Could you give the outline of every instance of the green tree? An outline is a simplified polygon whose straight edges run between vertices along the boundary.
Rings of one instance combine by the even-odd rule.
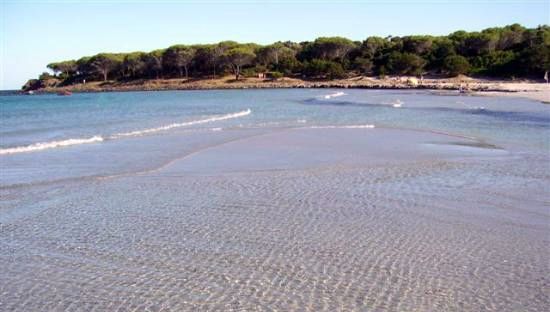
[[[148,53],[144,54],[142,59],[145,65],[146,70],[150,76],[154,76],[157,80],[160,78],[163,71],[163,58],[164,50],[160,49],[159,50],[155,50]]]
[[[48,68],[53,71],[54,76],[58,76],[56,75],[61,72],[60,67],[59,69],[58,64],[57,62],[55,63],[50,63],[47,65],[47,69]]]
[[[432,37],[428,36],[408,36],[403,38],[403,49],[405,52],[412,53],[417,55],[421,55],[428,54],[431,50],[433,43]]]
[[[307,56],[306,57],[310,59],[314,58],[333,61],[336,60],[342,62],[345,56],[355,47],[355,43],[347,38],[339,37],[319,37],[312,43],[305,47]]]
[[[91,57],[86,56],[81,58],[76,61],[77,66],[77,70],[80,75],[86,78],[87,78],[91,77],[94,73],[94,69],[91,65],[91,61],[92,57]]]
[[[264,47],[259,48],[257,55],[258,61],[264,65],[267,66],[271,64],[277,65],[279,62],[279,55],[282,53],[283,49],[288,49],[282,43],[278,42]]]
[[[234,41],[224,41],[219,43],[215,44],[202,45],[193,47],[196,49],[194,60],[197,69],[204,74],[211,71],[214,78],[215,77],[219,68],[224,64],[225,59],[224,54],[230,49],[238,46],[238,43]]]
[[[540,44],[536,44],[532,48],[524,50],[521,55],[519,62],[520,67],[522,68],[522,72],[527,75],[538,76],[542,76],[546,71],[550,71],[550,45]]]
[[[77,70],[77,62],[74,60],[69,60],[67,61],[57,62],[48,64],[47,67],[54,71],[54,74],[61,73],[65,74],[65,78],[66,78],[74,74]]]
[[[203,75],[212,71],[213,71],[215,76],[217,60],[219,58],[215,53],[215,45],[211,44],[207,44],[203,45],[199,45],[193,46],[196,50],[195,56],[193,62],[193,66],[196,72],[198,72]]]
[[[302,66],[301,62],[296,58],[296,54],[294,50],[290,49],[292,50],[288,50],[288,53],[283,53],[279,58],[279,62],[275,67],[274,65],[276,71],[279,71],[286,75],[289,75],[294,72],[298,72],[301,70]]]
[[[55,78],[55,77],[51,75],[51,74],[47,72],[43,72],[39,77],[38,79],[41,80],[46,80],[50,79]]]
[[[392,52],[389,56],[387,62],[387,68],[391,71],[389,72],[394,74],[409,75],[417,75],[421,74],[424,67],[426,63],[426,61],[420,57],[414,54],[408,53]]]
[[[446,73],[452,76],[457,76],[461,74],[467,74],[470,69],[470,65],[468,61],[465,57],[458,55],[450,55],[445,58],[443,67]]]
[[[517,75],[521,74],[517,65],[517,55],[515,52],[508,50],[498,50],[483,56],[485,60],[486,68],[485,74],[496,76],[504,76],[502,77]]]
[[[317,78],[327,78],[331,79],[342,78],[345,76],[345,72],[341,65],[337,62],[324,60],[320,59],[314,59],[304,64],[304,74],[310,77]]]
[[[177,45],[168,48],[164,53],[163,60],[165,67],[172,68],[176,69],[179,73],[179,77],[182,77],[184,72],[187,79],[189,77],[188,72],[189,67],[196,54],[196,49],[192,47],[181,45]]]
[[[485,33],[473,32],[467,34],[457,42],[457,48],[461,55],[466,56],[478,56],[495,50],[498,40],[498,36],[493,33]]]
[[[363,57],[371,59],[373,59],[383,53],[383,49],[384,50],[389,47],[390,43],[385,39],[380,37],[370,37],[363,41],[363,42],[360,48],[362,52]]]
[[[125,55],[122,64],[123,70],[124,68],[125,75],[132,78],[136,78],[138,74],[145,66],[145,64],[143,60],[145,53],[141,52],[134,52]]]
[[[363,42],[356,42],[340,37],[322,37],[310,42],[277,42],[263,47],[252,43],[240,44],[234,41],[225,41],[213,44],[186,46],[173,46],[165,50],[157,50],[147,53],[136,52],[124,54],[103,53],[90,57],[47,64],[62,81],[56,82],[66,85],[85,79],[96,80],[117,79],[121,77],[134,79],[160,77],[164,74],[170,74],[206,76],[231,69],[238,80],[243,67],[249,67],[246,73],[277,71],[289,76],[302,74],[312,77],[344,77],[347,69],[366,74],[375,74],[383,75],[387,73],[416,75],[425,70],[434,73],[485,75],[498,77],[517,76],[539,77],[550,68],[550,26],[542,25],[535,28],[526,28],[518,24],[489,28],[476,32],[457,31],[446,36],[367,37]]]
[[[521,44],[524,39],[524,35],[526,28],[518,24],[514,24],[501,28],[495,28],[499,38],[497,44],[497,49],[502,50],[512,49],[516,47]]]
[[[225,54],[225,58],[230,65],[233,72],[235,74],[236,80],[239,80],[239,75],[240,77],[242,67],[249,64],[253,61],[256,56],[251,48],[243,46],[239,47],[236,47],[228,50]]]
[[[368,58],[359,57],[354,60],[354,68],[356,68],[362,74],[369,74],[371,73],[373,68],[373,64],[372,60]]]
[[[443,65],[444,61],[448,56],[455,55],[456,53],[455,47],[453,42],[447,37],[439,37],[434,39],[431,51],[427,56],[428,62],[427,67],[432,70],[439,71],[443,70]]]
[[[116,69],[121,63],[121,59],[114,54],[100,53],[90,59],[91,65],[97,72],[103,76],[103,81],[107,81],[109,73]]]

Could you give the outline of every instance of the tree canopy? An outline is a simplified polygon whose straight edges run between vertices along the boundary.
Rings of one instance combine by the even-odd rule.
[[[322,37],[307,42],[277,42],[264,46],[252,43],[240,43],[233,41],[224,41],[213,44],[189,45],[177,45],[149,52],[113,53],[103,53],[78,59],[51,63],[47,65],[55,77],[67,84],[84,81],[103,80],[142,79],[147,78],[206,77],[233,73],[238,80],[244,71],[248,74],[271,72],[277,77],[281,75],[322,79],[331,79],[355,75],[419,75],[425,73],[448,75],[463,74],[498,77],[542,77],[550,68],[550,26],[544,25],[533,28],[526,28],[518,24],[501,27],[494,27],[475,32],[457,31],[445,36],[369,37],[360,42],[341,37]]]
[[[460,55],[449,55],[449,56],[445,58],[443,66],[445,70],[449,75],[454,76],[467,73],[470,69],[470,65],[467,59],[464,57]]]
[[[238,80],[240,76],[242,66],[250,64],[256,56],[254,50],[251,46],[238,46],[228,50],[224,55],[227,63],[230,64],[232,70],[236,77],[236,80]]]
[[[181,78],[183,75],[183,70],[184,70],[186,78],[188,78],[188,69],[194,57],[196,52],[196,48],[183,45],[176,45],[170,47],[165,51],[163,59],[163,64],[165,68],[170,69],[174,69],[179,75]]]

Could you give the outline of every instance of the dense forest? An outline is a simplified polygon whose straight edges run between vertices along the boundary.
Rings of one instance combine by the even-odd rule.
[[[427,74],[451,76],[462,74],[478,76],[510,78],[521,77],[532,77],[541,78],[550,67],[550,26],[545,25],[530,29],[514,23],[510,26],[490,28],[477,32],[457,31],[446,36],[369,37],[363,41],[354,41],[340,37],[322,37],[310,42],[278,42],[268,45],[225,41],[215,44],[177,45],[149,52],[115,53],[103,53],[78,59],[51,63],[46,66],[53,71],[53,76],[46,72],[26,85],[39,85],[44,81],[55,77],[63,85],[92,81],[174,78],[207,78],[232,73],[236,79],[264,74],[268,77],[275,79],[285,76],[312,79],[329,79],[342,78],[354,75],[422,75]]]

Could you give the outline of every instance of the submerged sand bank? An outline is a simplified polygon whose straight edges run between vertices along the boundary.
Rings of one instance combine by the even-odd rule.
[[[222,310],[381,311],[483,310],[504,311],[540,311],[549,305],[548,251],[548,213],[543,197],[548,178],[536,173],[543,167],[537,159],[519,161],[501,149],[464,138],[421,131],[372,128],[317,127],[292,129],[240,130],[203,133],[187,134],[181,144],[188,144],[192,135],[204,139],[206,135],[221,139],[208,146],[200,146],[164,166],[148,172],[101,179],[85,179],[71,182],[0,190],[7,202],[3,212],[19,211],[0,227],[0,286],[5,310],[62,310],[71,305],[77,310],[114,310],[132,307],[145,310],[204,311]]]
[[[465,159],[473,157],[500,156],[508,153],[497,147],[464,137],[424,131],[384,128],[377,128],[372,125],[347,126],[307,127],[275,130],[261,135],[234,141],[196,152],[163,169],[165,172],[221,174],[221,173],[284,170],[299,170],[337,166],[364,167],[412,162],[419,162],[456,159],[457,158]],[[232,155],[229,157],[222,157],[218,155]]]

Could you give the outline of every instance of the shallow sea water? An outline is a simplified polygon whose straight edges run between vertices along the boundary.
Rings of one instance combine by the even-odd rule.
[[[545,311],[550,307],[550,248],[550,193],[550,107],[523,99],[435,95],[428,92],[352,90],[318,90],[261,90],[197,92],[148,92],[74,95],[70,96],[2,97],[0,135],[0,311],[10,311],[480,311]],[[52,148],[50,143],[101,136],[103,141]],[[121,138],[116,134],[163,128],[176,126]],[[398,99],[402,107],[392,107]]]

